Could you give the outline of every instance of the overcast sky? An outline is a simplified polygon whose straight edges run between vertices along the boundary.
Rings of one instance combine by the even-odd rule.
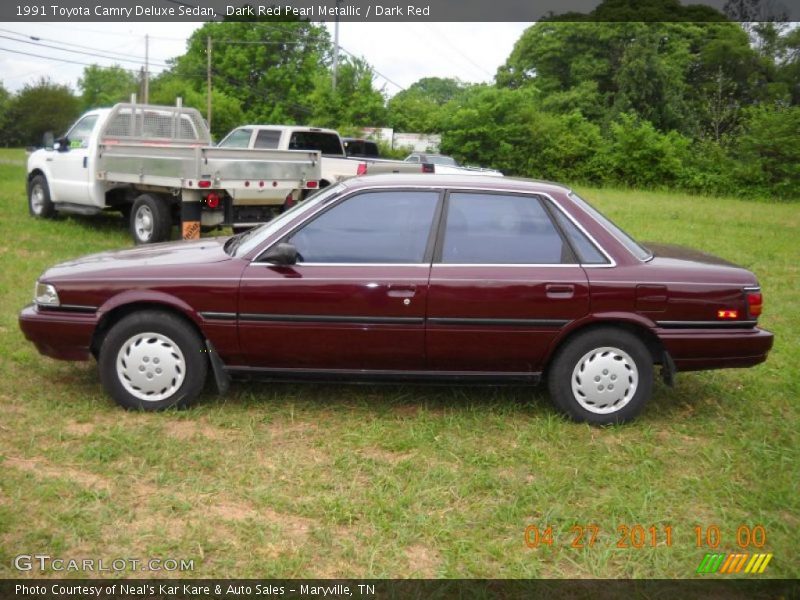
[[[366,58],[377,72],[376,83],[392,95],[423,77],[433,76],[458,78],[466,82],[486,82],[492,79],[498,66],[506,60],[514,44],[529,23],[378,23],[346,22],[340,24],[340,45],[350,53]],[[0,23],[0,80],[7,89],[15,91],[45,75],[55,81],[67,84],[77,91],[77,81],[85,66],[52,60],[53,57],[78,63],[117,64],[137,71],[144,61],[146,33],[150,35],[151,72],[159,73],[167,59],[184,53],[186,39],[201,23]],[[35,40],[24,38],[28,43],[21,42],[19,34],[39,38]],[[97,57],[92,54],[109,54],[119,59]],[[328,25],[333,40],[333,23]],[[20,52],[42,56],[28,56]]]

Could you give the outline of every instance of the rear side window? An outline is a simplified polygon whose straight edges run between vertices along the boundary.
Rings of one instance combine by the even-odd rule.
[[[323,154],[336,155],[343,155],[343,150],[341,144],[340,139],[337,135],[329,133],[312,131],[300,131],[292,133],[288,148],[292,150],[307,150],[318,151]]]
[[[293,235],[289,240],[297,249],[302,263],[419,263],[423,261],[439,196],[439,192],[417,191],[365,192],[347,199],[328,210]]]
[[[252,132],[252,129],[237,129],[229,134],[219,145],[220,147],[241,148],[248,148]]]
[[[258,131],[254,145],[255,148],[260,149],[278,149],[281,134],[280,130],[269,129],[271,130],[262,130]]]
[[[470,193],[450,193],[441,257],[441,263],[458,264],[551,264],[574,263],[574,256],[555,226],[539,198],[530,196]]]
[[[578,256],[579,261],[583,264],[608,264],[608,260],[604,256],[582,231],[566,216],[556,207],[553,211],[555,215],[555,219],[568,239]]]

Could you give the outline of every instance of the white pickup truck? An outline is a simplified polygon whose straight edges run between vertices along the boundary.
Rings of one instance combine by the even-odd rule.
[[[321,176],[319,152],[310,151],[245,150],[212,147],[209,131],[200,113],[195,109],[137,104],[132,102],[86,112],[61,139],[45,141],[45,148],[34,151],[28,159],[27,188],[30,213],[36,217],[51,217],[57,212],[95,214],[107,210],[118,210],[129,219],[130,233],[137,245],[169,240],[173,224],[180,224],[184,240],[199,237],[201,227],[211,228],[223,225],[248,226],[271,219],[284,204],[300,200],[307,191],[317,189]]]
[[[319,184],[321,188],[351,177],[369,174],[392,173],[434,173],[433,167],[429,165],[412,164],[403,161],[357,157],[348,157],[341,137],[336,130],[304,126],[270,125],[246,125],[234,129],[217,145],[221,148],[239,148],[256,149],[317,151],[321,153],[321,178]]]

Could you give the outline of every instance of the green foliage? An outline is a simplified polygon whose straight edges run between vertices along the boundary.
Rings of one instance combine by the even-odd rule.
[[[323,70],[316,78],[314,91],[310,97],[313,112],[309,122],[322,127],[338,127],[347,126],[351,127],[382,126],[386,120],[385,98],[382,91],[373,87],[373,71],[365,59],[346,57],[339,62],[337,74],[337,84],[334,91],[332,72]]]
[[[281,22],[211,22],[205,24],[194,32],[187,42],[187,52],[176,60],[174,74],[184,81],[192,82],[195,90],[200,91],[206,86],[207,52],[207,37],[212,39],[212,88],[238,101],[246,121],[256,123],[278,123],[283,124],[306,123],[314,111],[309,102],[318,76],[330,64],[330,44],[327,29],[323,26],[298,20]]]
[[[40,144],[45,132],[51,131],[58,135],[64,134],[80,113],[79,100],[67,86],[56,84],[45,78],[40,78],[36,83],[27,85],[7,102],[6,121],[4,140],[8,145],[26,146]]]
[[[447,114],[446,104],[449,108],[462,97],[470,87],[456,79],[430,77],[421,79],[391,98],[388,103],[389,125],[399,131],[426,133],[437,133],[441,131]]]
[[[136,77],[129,71],[117,65],[110,67],[102,67],[93,65],[85,68],[83,75],[78,81],[78,85],[81,90],[81,106],[84,111],[100,107],[107,107],[119,102],[128,101],[132,93],[139,92],[139,83]]]

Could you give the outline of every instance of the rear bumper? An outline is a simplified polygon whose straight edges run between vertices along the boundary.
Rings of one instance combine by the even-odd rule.
[[[76,313],[54,310],[40,311],[33,305],[29,305],[22,310],[19,316],[19,325],[26,338],[33,343],[41,354],[60,360],[87,360],[91,357],[90,346],[97,323],[97,317],[95,313]]]
[[[774,335],[770,332],[759,328],[747,329],[658,329],[656,333],[673,359],[678,371],[750,367],[764,362],[773,344]]]

